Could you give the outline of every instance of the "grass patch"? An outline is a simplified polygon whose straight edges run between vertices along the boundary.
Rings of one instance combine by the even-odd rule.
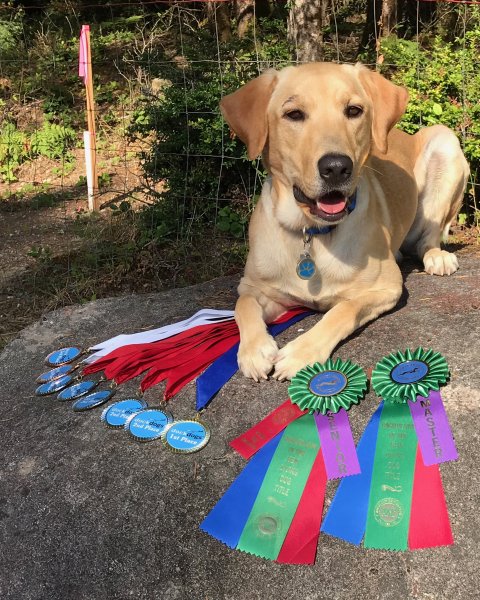
[[[46,312],[72,304],[80,304],[100,298],[135,293],[146,293],[195,284],[220,276],[239,273],[243,267],[246,255],[245,242],[212,229],[187,240],[169,240],[162,244],[148,243],[142,245],[137,213],[129,212],[106,216],[81,216],[71,223],[74,233],[82,238],[81,248],[65,254],[55,255],[48,245],[32,246],[27,255],[34,259],[34,264],[21,274],[4,283],[0,290],[0,350],[22,329],[40,318]]]

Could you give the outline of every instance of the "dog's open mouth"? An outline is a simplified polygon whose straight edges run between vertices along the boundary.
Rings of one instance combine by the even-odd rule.
[[[313,199],[305,195],[300,188],[293,186],[293,191],[295,199],[300,203],[307,205],[311,214],[326,221],[333,222],[338,221],[344,217],[347,213],[348,197],[340,191],[332,191]]]

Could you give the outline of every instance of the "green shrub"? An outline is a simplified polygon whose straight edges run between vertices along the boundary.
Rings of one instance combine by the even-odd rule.
[[[22,9],[17,11],[12,11],[11,18],[4,18],[9,11],[3,11],[0,20],[0,55],[5,60],[15,55],[19,50],[19,45],[21,45],[21,41],[23,30],[23,26],[22,22],[23,18],[23,13]]]
[[[26,150],[26,135],[17,129],[15,123],[7,122],[0,128],[0,174],[5,181],[10,182],[16,181],[15,170],[23,161],[27,155]]]
[[[198,30],[188,39],[183,39],[183,66],[179,67],[172,61],[157,72],[151,71],[151,77],[160,77],[173,83],[165,87],[158,98],[146,97],[137,108],[130,131],[131,136],[147,136],[156,133],[151,151],[144,156],[145,177],[152,182],[163,182],[163,191],[159,194],[157,203],[145,211],[144,218],[151,236],[158,241],[162,238],[181,235],[187,237],[195,231],[218,224],[218,229],[235,237],[243,237],[246,221],[246,215],[251,208],[250,198],[259,190],[262,175],[258,170],[257,163],[247,160],[244,144],[232,137],[220,114],[218,105],[222,96],[233,91],[268,67],[283,66],[290,61],[290,50],[286,42],[285,24],[281,21],[261,22],[262,32],[256,31],[257,39],[262,39],[261,46],[251,38],[237,40],[221,46],[219,61],[205,61],[206,56],[217,56],[218,50],[215,39],[205,30]],[[235,208],[231,214],[224,211],[233,201]]]
[[[458,39],[453,43],[446,43],[440,38],[433,39],[428,47],[421,48],[416,42],[399,39],[394,36],[382,40],[381,50],[385,58],[384,64],[396,65],[393,69],[385,66],[384,71],[391,70],[391,79],[409,89],[410,99],[406,112],[400,123],[401,129],[414,134],[420,127],[440,123],[450,127],[458,135],[471,170],[471,178],[476,190],[480,167],[480,146],[478,142],[480,135],[480,72],[478,68],[478,59],[480,47],[480,23],[477,19],[476,25],[466,33],[465,39]],[[478,197],[473,199],[473,207],[479,206]],[[469,212],[478,220],[475,209]]]
[[[41,129],[34,131],[30,136],[25,132],[18,130],[15,124],[11,122],[4,124],[0,130],[0,175],[4,181],[11,182],[16,181],[15,170],[25,161],[40,155],[52,159],[63,159],[67,161],[60,167],[61,173],[55,173],[66,175],[74,167],[73,158],[70,152],[76,139],[76,132],[70,128],[45,121]]]
[[[52,159],[66,158],[69,154],[69,149],[73,146],[76,139],[76,133],[72,128],[45,121],[41,129],[35,131],[31,137],[31,151],[33,155],[40,155]]]

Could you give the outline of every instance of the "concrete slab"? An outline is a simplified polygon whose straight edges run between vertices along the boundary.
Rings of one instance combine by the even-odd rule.
[[[301,597],[305,600],[341,599],[428,600],[475,599],[479,596],[480,480],[478,461],[480,396],[479,351],[480,327],[480,271],[478,257],[463,256],[459,273],[449,278],[433,278],[406,266],[406,283],[410,295],[402,307],[371,324],[340,346],[335,355],[354,360],[367,370],[385,354],[398,349],[428,345],[443,353],[451,366],[452,379],[443,394],[461,458],[457,464],[444,464],[441,469],[455,538],[453,547],[405,553],[391,553],[357,548],[322,535],[315,567],[282,566],[226,548],[199,530],[198,525],[245,464],[227,444],[287,398],[287,384],[270,381],[257,384],[237,375],[220,393],[204,416],[212,430],[212,442],[201,452],[187,457],[169,454],[158,442],[143,446],[130,441],[122,431],[107,430],[99,420],[100,409],[78,414],[53,398],[34,397],[34,379],[43,369],[43,358],[55,348],[72,343],[86,347],[113,335],[157,326],[187,317],[201,306],[234,307],[236,280],[222,279],[199,286],[152,295],[108,299],[57,311],[22,332],[0,355],[0,443],[3,459],[0,469],[0,597],[4,600],[63,600],[160,599],[227,600]],[[371,392],[351,416],[356,440],[378,403]],[[178,418],[193,415],[194,387],[190,384],[170,405]],[[284,342],[319,317],[312,317],[281,336]],[[133,384],[120,388],[117,398],[137,387]],[[150,402],[159,397],[159,388],[146,393]],[[331,500],[337,484],[329,483],[327,501]]]

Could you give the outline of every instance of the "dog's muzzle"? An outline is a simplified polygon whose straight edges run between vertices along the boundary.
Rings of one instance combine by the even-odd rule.
[[[330,223],[339,221],[345,217],[348,213],[348,208],[349,198],[344,192],[337,190],[331,191],[316,198],[309,198],[298,186],[293,186],[293,193],[297,202],[308,206],[310,213],[314,216]]]

